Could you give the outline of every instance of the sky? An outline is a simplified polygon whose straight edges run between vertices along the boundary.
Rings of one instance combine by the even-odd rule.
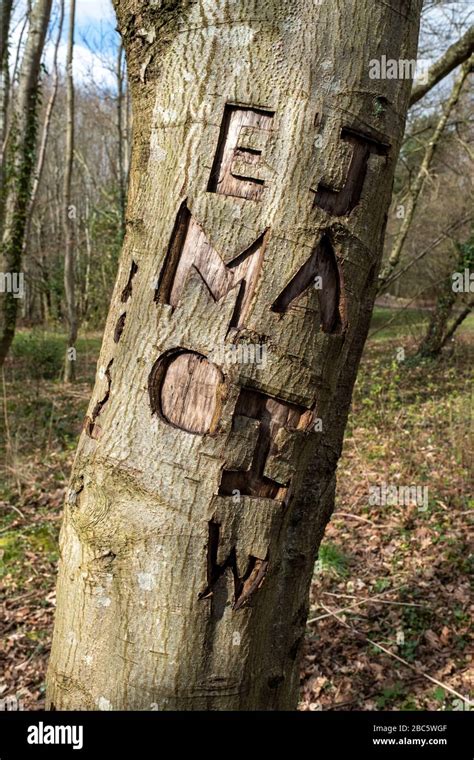
[[[111,0],[77,0],[76,10],[77,20],[82,26],[86,26],[88,24],[104,21],[114,24],[115,20]]]
[[[93,80],[97,85],[115,87],[115,78],[112,70],[115,65],[115,52],[119,37],[115,30],[116,22],[111,0],[76,0],[76,27],[73,66],[75,80],[87,82]],[[14,22],[15,24],[11,40],[11,60],[15,57],[15,50],[19,39],[27,0],[16,0]],[[53,0],[52,22],[44,58],[46,69],[51,66],[53,58],[53,43],[57,36],[58,0]],[[66,55],[66,40],[68,16],[68,0],[65,0],[66,14],[58,60],[63,68]]]

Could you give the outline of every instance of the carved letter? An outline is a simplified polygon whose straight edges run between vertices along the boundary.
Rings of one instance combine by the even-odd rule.
[[[226,265],[217,251],[208,240],[202,228],[193,217],[184,203],[178,214],[162,273],[155,296],[155,300],[175,307],[181,299],[189,272],[192,267],[198,272],[214,300],[218,301],[231,290],[239,286],[234,313],[229,327],[237,327],[242,325],[254,291],[263,256],[266,233],[262,234],[251,246]]]
[[[99,374],[100,379],[106,381],[106,388],[103,396],[94,406],[91,417],[86,417],[84,423],[84,428],[87,434],[91,438],[98,439],[102,432],[100,427],[96,424],[96,420],[101,413],[102,409],[108,401],[110,396],[112,382],[111,371],[114,359],[111,359],[106,367],[105,371],[101,370]]]
[[[341,138],[349,143],[352,147],[352,157],[344,187],[338,192],[320,183],[315,194],[314,205],[323,209],[333,216],[342,216],[350,214],[354,207],[359,203],[367,170],[369,157],[373,153],[380,155],[386,155],[389,147],[367,136],[362,135],[345,127],[341,133]]]
[[[153,413],[157,413],[169,424],[191,433],[202,434],[214,431],[220,412],[220,402],[224,391],[222,372],[199,353],[182,350],[174,350],[160,357],[155,364],[150,374],[148,383],[150,402]]]
[[[280,313],[286,312],[295,299],[302,295],[310,286],[318,284],[318,295],[320,306],[320,315],[322,330],[328,333],[333,333],[339,331],[342,325],[340,310],[340,276],[336,258],[328,235],[324,235],[309,258],[303,265],[280,294],[271,307],[273,311]]]
[[[257,108],[247,108],[230,105],[226,105],[222,122],[220,136],[207,191],[259,201],[264,187],[266,176],[265,166],[261,160],[263,149],[268,138],[274,113]]]
[[[234,581],[234,598],[233,609],[236,610],[243,606],[258,589],[262,585],[268,565],[268,560],[255,557],[250,555],[244,572],[240,577],[235,546],[231,549],[229,554],[222,563],[218,562],[220,528],[220,523],[211,521],[209,525],[207,578],[208,584],[205,590],[199,594],[199,599],[204,599],[212,595],[214,586],[227,569],[231,570]]]
[[[240,393],[234,413],[232,432],[229,444],[228,469],[223,470],[219,491],[219,495],[231,495],[236,489],[243,495],[283,500],[292,475],[291,462],[294,461],[293,450],[298,438],[296,431],[306,430],[313,414],[307,409],[269,396],[263,393],[243,388]],[[246,461],[242,459],[240,442],[243,437],[249,443],[256,439],[253,449]],[[258,421],[258,427],[253,437],[252,430],[248,420]],[[232,458],[237,452],[239,459],[234,463]]]

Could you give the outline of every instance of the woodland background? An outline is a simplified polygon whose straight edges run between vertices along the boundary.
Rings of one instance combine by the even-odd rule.
[[[467,709],[473,686],[469,633],[472,605],[469,594],[469,476],[472,470],[469,448],[472,424],[473,293],[453,291],[452,273],[473,269],[474,241],[472,230],[474,139],[472,76],[468,64],[457,67],[411,107],[396,177],[385,246],[385,272],[355,392],[343,458],[340,462],[336,511],[325,536],[314,576],[311,611],[301,675],[301,710]],[[1,373],[0,458],[0,579],[2,590],[0,622],[0,700],[14,696],[27,709],[41,709],[52,625],[58,535],[62,505],[73,455],[88,402],[123,236],[132,121],[124,58],[109,2],[77,0],[74,50],[66,44],[71,4],[54,0],[37,85],[38,104],[34,134],[29,146],[34,166],[33,200],[29,199],[23,250],[24,298],[20,299],[15,337]],[[471,30],[474,7],[469,1],[425,2],[419,58],[434,61]],[[16,0],[8,32],[7,92],[3,139],[14,120],[22,58],[28,33],[28,3]],[[370,487],[382,484],[428,487],[427,510],[413,505],[370,505]],[[71,342],[71,299],[64,296],[73,277],[74,315],[80,330]],[[70,345],[75,347],[74,373],[64,376]],[[72,50],[74,64],[65,65]]]

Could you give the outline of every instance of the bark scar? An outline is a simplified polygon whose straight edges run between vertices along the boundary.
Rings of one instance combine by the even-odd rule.
[[[110,396],[112,380],[111,375],[111,368],[115,359],[111,359],[109,362],[105,371],[105,376],[107,379],[107,389],[102,399],[95,404],[91,417],[86,417],[84,427],[86,433],[90,438],[97,439],[100,437],[101,429],[95,422],[97,418],[100,414],[104,406],[107,402]]]

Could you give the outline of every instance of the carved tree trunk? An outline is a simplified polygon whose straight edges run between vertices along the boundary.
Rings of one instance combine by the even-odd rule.
[[[318,3],[305,0],[167,2],[160,8],[133,0],[115,2],[128,62],[134,109],[134,137],[126,239],[99,362],[98,377],[74,467],[62,532],[57,616],[49,674],[49,705],[59,709],[289,709],[297,704],[299,654],[305,631],[309,586],[318,547],[333,505],[335,474],[356,371],[370,321],[391,187],[410,91],[409,80],[374,81],[368,77],[371,58],[414,58],[421,2],[357,0]]]

